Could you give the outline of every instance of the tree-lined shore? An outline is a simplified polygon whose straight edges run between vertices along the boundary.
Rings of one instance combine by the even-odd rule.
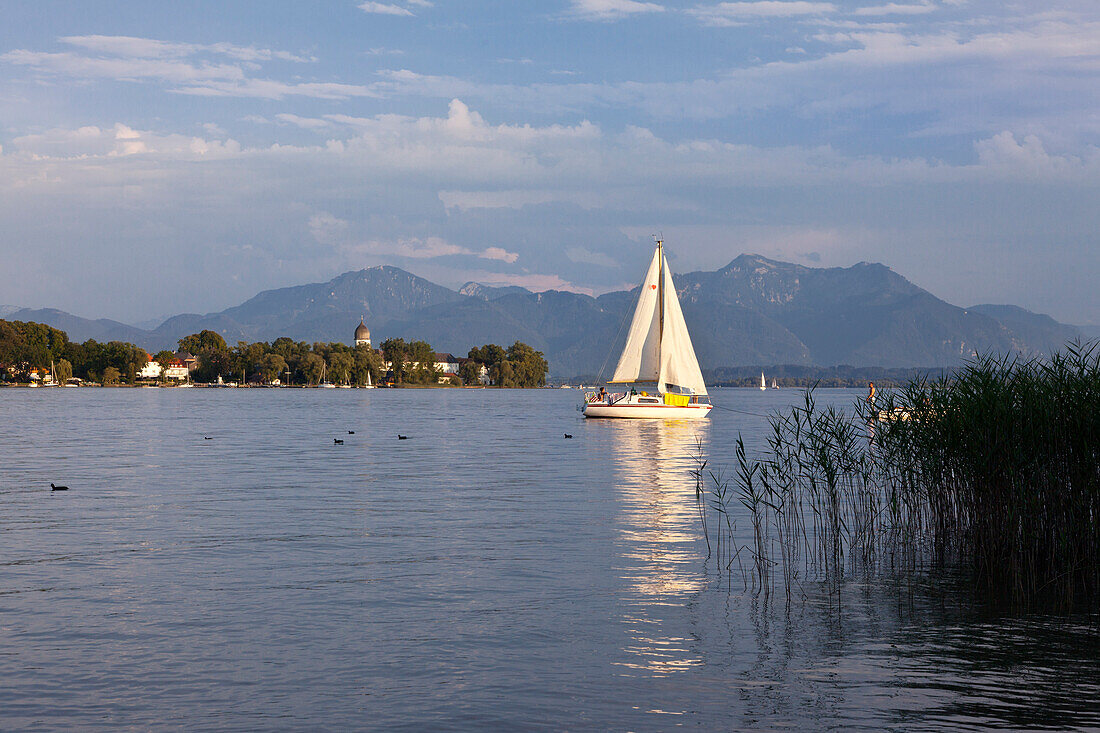
[[[305,342],[283,337],[270,342],[239,342],[234,346],[228,345],[220,334],[207,329],[180,339],[177,352],[162,351],[150,356],[145,350],[130,343],[115,341],[102,344],[90,339],[82,343],[71,342],[64,331],[40,323],[0,320],[0,383],[30,383],[33,375],[47,373],[52,367],[54,379],[62,384],[71,379],[106,385],[136,385],[147,381],[168,383],[173,380],[153,378],[143,381],[140,373],[152,360],[165,369],[178,363],[183,352],[196,359],[187,379],[202,384],[229,382],[252,385],[314,386],[324,380],[358,387],[365,384],[424,385],[448,384],[454,386],[487,384],[502,387],[532,387],[545,385],[547,365],[542,353],[519,341],[507,348],[492,344],[473,348],[460,362],[457,374],[445,374],[437,366],[435,351],[428,342],[387,339],[377,351],[365,345],[351,346],[337,342]]]

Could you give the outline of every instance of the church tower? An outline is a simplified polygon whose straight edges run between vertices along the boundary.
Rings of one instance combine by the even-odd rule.
[[[371,346],[371,336],[369,328],[365,324],[361,317],[361,322],[355,330],[354,335],[354,342],[356,347],[363,345],[367,346],[369,349]]]

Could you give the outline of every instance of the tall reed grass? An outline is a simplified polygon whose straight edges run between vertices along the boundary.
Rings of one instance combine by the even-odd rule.
[[[801,404],[771,418],[765,455],[749,459],[740,436],[736,445],[737,475],[729,481],[701,461],[694,475],[709,547],[713,529],[720,562],[732,573],[735,561],[746,582],[767,595],[779,579],[788,600],[806,580],[837,582],[857,572],[904,573],[931,566],[949,566],[967,571],[979,592],[1020,604],[1052,603],[1063,608],[1100,602],[1100,348],[1073,343],[1046,361],[979,358],[951,376],[932,381],[915,380],[882,396],[877,404],[857,403],[852,413],[817,405],[810,389]],[[746,509],[752,528],[737,539],[735,501]],[[719,516],[718,523],[706,523],[706,513]]]

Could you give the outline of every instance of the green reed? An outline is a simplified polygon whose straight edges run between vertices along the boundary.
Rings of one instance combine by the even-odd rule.
[[[804,580],[821,580],[835,584],[856,572],[906,573],[931,566],[954,566],[969,571],[978,591],[1019,604],[1046,602],[1068,606],[1100,600],[1100,349],[1075,343],[1046,361],[979,358],[952,376],[933,381],[915,380],[881,397],[877,405],[859,402],[852,414],[817,405],[810,389],[801,404],[770,418],[771,431],[763,457],[749,458],[739,437],[735,489],[715,471],[695,473],[698,493],[708,484],[710,510],[724,519],[717,526],[717,544],[728,564],[745,548],[753,559],[752,587],[768,595],[778,573],[788,600]],[[749,512],[752,536],[738,544],[730,507],[735,499]]]

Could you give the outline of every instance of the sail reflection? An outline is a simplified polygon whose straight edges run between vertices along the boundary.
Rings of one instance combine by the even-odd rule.
[[[619,665],[652,676],[663,676],[698,665],[702,662],[689,648],[690,639],[662,634],[661,608],[682,607],[689,597],[703,589],[704,577],[701,573],[694,482],[689,472],[697,465],[692,458],[707,447],[709,423],[697,421],[623,421],[602,423],[611,434],[615,471],[615,485],[622,507],[620,542],[621,573],[626,585],[626,620],[631,641],[624,649],[628,658]]]

